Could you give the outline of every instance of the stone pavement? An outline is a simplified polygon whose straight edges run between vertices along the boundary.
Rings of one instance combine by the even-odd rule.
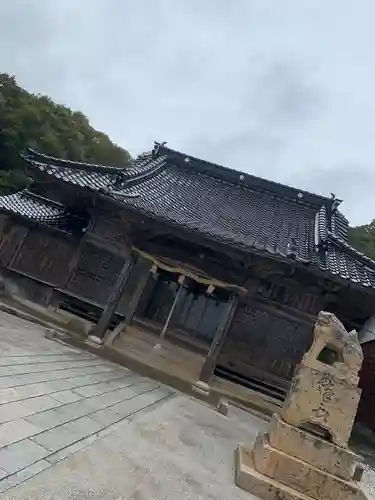
[[[234,486],[234,450],[240,440],[253,440],[261,422],[247,413],[234,409],[232,417],[227,418],[202,403],[182,395],[177,395],[145,412],[141,412],[123,421],[114,432],[110,433],[51,468],[4,494],[4,500],[60,500],[64,499],[117,500],[123,499],[130,500],[256,500],[253,496]]]
[[[44,338],[44,328],[0,311],[0,496],[0,500],[84,500],[162,500],[191,499],[200,500],[254,500],[253,496],[234,486],[234,451],[239,443],[251,443],[259,431],[265,429],[266,422],[232,406],[228,417],[224,417],[211,407],[92,355]],[[373,499],[374,473],[369,469],[364,476],[369,498]]]
[[[171,396],[171,390],[119,366],[105,361],[91,354],[81,352],[59,343],[45,339],[43,328],[5,313],[0,313],[0,493],[25,480],[94,441],[112,429],[115,424],[132,415]]]

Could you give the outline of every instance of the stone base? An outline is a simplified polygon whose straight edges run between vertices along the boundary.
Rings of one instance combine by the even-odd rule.
[[[257,471],[307,495],[317,500],[362,500],[366,498],[364,494],[357,484],[351,480],[344,480],[337,476],[323,470],[317,468],[307,462],[294,457],[278,449],[273,448],[268,441],[267,435],[258,435],[252,454],[254,462],[254,466]]]
[[[361,462],[361,458],[356,455],[349,450],[342,448],[301,429],[293,426],[284,421],[278,415],[274,414],[271,420],[267,434],[269,445],[274,448],[303,461],[318,469],[322,470],[346,480],[352,480],[357,465]]]
[[[356,483],[342,480],[336,477],[313,468],[306,463],[295,459],[276,450],[272,449],[266,450],[262,466],[259,462],[263,459],[260,455],[262,445],[258,442],[254,451],[240,445],[237,451],[235,483],[239,487],[264,500],[295,500],[366,500],[366,496]],[[290,469],[294,460],[295,465]],[[275,475],[271,477],[267,474]]]
[[[255,470],[251,451],[250,452],[245,448],[240,445],[236,452],[235,484],[242,489],[258,497],[263,500],[311,500],[311,498],[268,477],[260,473]]]
[[[98,337],[94,335],[89,335],[87,340],[97,345],[103,345],[104,340],[103,339]]]
[[[228,401],[220,399],[220,400],[217,406],[217,409],[219,413],[225,416],[227,416],[229,412],[229,405]]]
[[[193,391],[205,396],[208,396],[210,392],[210,386],[206,383],[202,381],[199,380],[192,385],[192,389]]]

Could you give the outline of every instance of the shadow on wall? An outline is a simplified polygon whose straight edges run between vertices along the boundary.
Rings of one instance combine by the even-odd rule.
[[[19,285],[14,281],[10,278],[5,277],[3,273],[1,271],[0,273],[0,297],[13,298],[13,297],[22,296],[22,291]]]
[[[53,288],[47,285],[38,282],[32,279],[14,272],[6,270],[0,270],[0,298],[11,299],[15,300],[19,299],[23,300],[27,300],[47,307],[51,299]]]

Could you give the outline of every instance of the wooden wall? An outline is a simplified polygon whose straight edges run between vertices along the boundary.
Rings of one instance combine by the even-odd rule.
[[[299,280],[298,276],[289,278],[279,273],[266,278],[253,278],[249,284],[249,294],[241,303],[234,318],[219,356],[218,366],[237,374],[246,379],[265,380],[271,385],[275,385],[283,388],[287,387],[293,375],[295,367],[299,362],[303,354],[311,346],[313,327],[317,314],[322,307],[322,295],[319,288]]]
[[[324,306],[322,288],[310,272],[309,279],[292,269],[292,264],[287,270],[277,263],[265,268],[263,262],[257,270],[257,260],[253,269],[241,271],[245,281],[240,283],[249,290],[247,297],[242,300],[230,327],[218,360],[218,365],[243,377],[267,380],[270,384],[286,387],[291,379],[294,369],[311,342],[313,325],[317,314]],[[106,304],[120,271],[129,255],[129,228],[125,220],[119,216],[96,212],[89,232],[80,238],[52,229],[28,225],[19,218],[13,218],[0,213],[0,263],[2,267],[26,277],[27,287],[31,288],[33,278],[38,282],[38,295],[46,301],[52,288],[92,305],[102,307]],[[135,289],[140,276],[150,264],[140,259],[133,270],[117,309],[123,315]],[[232,259],[221,272],[226,279],[235,278],[239,273],[231,268]],[[209,261],[206,255],[204,262],[213,262],[213,256]],[[158,255],[164,255],[160,247]],[[185,248],[190,255],[195,253]],[[181,249],[178,255],[182,259]],[[45,290],[39,290],[43,284]]]
[[[104,305],[107,301],[115,283],[119,273],[124,265],[125,258],[120,255],[111,252],[92,243],[87,242],[82,247],[75,270],[72,275],[66,288],[67,291],[79,296],[83,297],[100,305]]]
[[[57,289],[81,300],[101,307],[105,305],[127,257],[127,241],[126,233],[118,220],[113,221],[109,218],[106,225],[104,216],[97,217],[90,233],[84,235],[80,238],[61,231],[41,226],[31,225],[26,221],[0,213],[0,266],[13,272],[13,282],[15,273],[35,281],[40,289],[41,283],[47,287]],[[30,289],[30,283],[26,280]]]
[[[69,268],[77,243],[77,241],[69,236],[35,227],[29,229],[23,241],[20,249],[10,267],[12,269],[26,275],[51,284],[57,287],[64,287],[69,272]]]
[[[127,222],[118,214],[108,215],[107,213],[97,212],[94,217],[91,229],[91,233],[103,240],[116,245],[118,250],[121,251],[121,248],[125,249],[129,243],[129,228]]]
[[[278,310],[273,310],[258,302],[254,301],[250,304],[245,304],[240,307],[233,321],[220,355],[218,364],[228,368],[247,378],[266,378],[272,383],[279,382],[282,387],[292,378],[294,369],[304,353],[311,343],[312,337],[312,329],[314,321],[303,321],[299,318],[293,317]]]
[[[0,265],[6,267],[10,265],[16,256],[25,237],[28,229],[23,225],[15,223],[13,219],[4,214],[0,214]]]

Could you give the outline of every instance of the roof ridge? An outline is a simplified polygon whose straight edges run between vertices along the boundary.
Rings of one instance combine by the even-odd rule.
[[[131,173],[131,169],[132,167],[124,169],[117,174],[124,184],[124,188],[128,186],[136,184],[141,181],[148,178],[152,177],[162,169],[165,165],[166,155],[162,156],[156,157],[150,157],[137,164],[134,165],[134,168],[138,167],[149,167],[147,170],[135,173]]]
[[[331,215],[330,227],[330,231],[343,241],[347,241],[348,239],[349,220],[338,208],[334,208]]]
[[[34,200],[37,201],[45,203],[45,204],[53,206],[57,208],[65,209],[64,205],[54,200],[45,197],[28,190],[29,189],[25,189],[17,192],[13,194],[19,194],[26,197]]]
[[[301,202],[309,202],[315,205],[321,205],[323,201],[326,204],[332,204],[332,198],[320,195],[294,187],[241,171],[198,158],[167,147],[163,144],[155,143],[157,145],[156,154],[166,154],[170,157],[184,158],[183,162],[179,162],[179,166],[192,168],[197,171],[204,172],[213,177],[215,173],[229,174],[230,178],[225,179],[230,183],[254,188],[261,191],[280,195],[284,198],[297,199]],[[215,176],[221,179],[224,176]],[[251,185],[249,185],[248,181],[251,181]]]
[[[102,165],[69,160],[68,159],[58,158],[41,153],[32,149],[33,148],[28,148],[25,152],[21,153],[21,157],[26,161],[31,164],[36,163],[53,163],[53,165],[65,168],[69,168],[74,170],[95,171],[103,173],[113,173],[118,172],[122,170],[127,167],[122,166],[120,167],[111,167]]]

